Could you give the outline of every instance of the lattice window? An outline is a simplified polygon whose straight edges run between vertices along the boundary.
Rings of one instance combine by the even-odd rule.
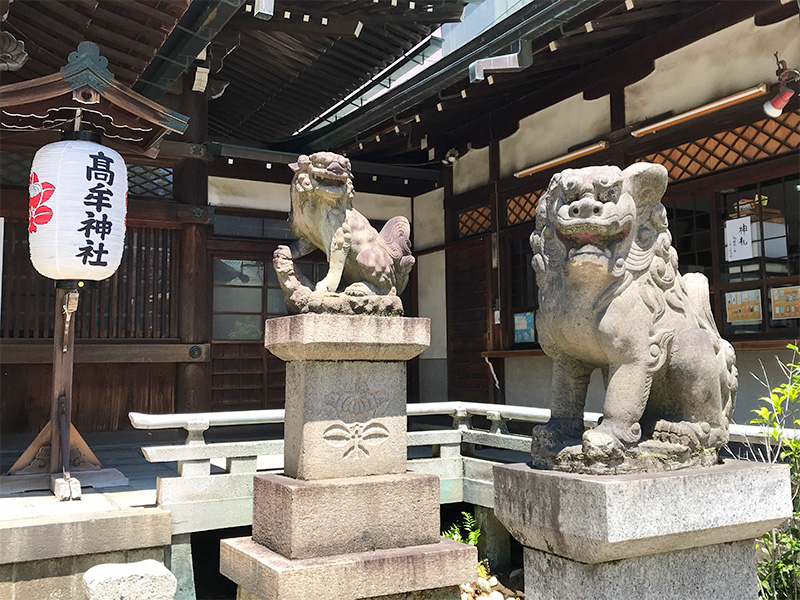
[[[458,214],[458,237],[465,237],[489,231],[491,230],[492,222],[491,208],[488,206],[484,206],[464,211]]]
[[[129,194],[133,196],[168,197],[173,197],[173,168],[142,165],[128,165],[128,178]]]
[[[677,181],[736,166],[760,159],[778,155],[800,148],[800,112],[796,111],[782,115],[776,119],[770,118],[720,133],[648,155],[637,160],[662,164],[668,169],[670,181]]]
[[[508,225],[514,225],[535,220],[535,212],[539,198],[543,195],[546,190],[543,189],[511,198],[506,201],[506,220]]]
[[[27,187],[28,185],[33,156],[11,152],[0,152],[0,185],[11,187]]]
[[[129,194],[133,196],[143,196],[169,198],[173,196],[173,168],[142,165],[128,165],[128,178]],[[33,155],[10,152],[0,152],[0,185],[7,187],[20,187],[24,188],[28,186]]]

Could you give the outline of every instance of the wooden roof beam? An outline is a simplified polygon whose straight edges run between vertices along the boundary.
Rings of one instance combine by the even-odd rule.
[[[53,42],[57,41],[66,46],[73,49],[83,40],[83,34],[65,25],[63,22],[48,16],[45,11],[36,9],[32,4],[21,2],[15,2],[11,4],[10,15],[9,15],[11,22],[15,24],[19,20],[31,26],[37,30],[45,29],[49,32],[48,36]]]
[[[690,3],[685,3],[677,2],[629,12],[605,17],[585,23],[584,28],[589,33],[597,31],[615,28],[621,26],[683,13],[691,11],[695,9]]]
[[[603,41],[613,41],[634,35],[641,36],[642,29],[627,25],[619,27],[591,33],[583,33],[576,35],[559,39],[549,43],[549,48],[551,52],[555,52],[559,50],[573,49],[590,46]]]
[[[149,19],[158,23],[162,28],[164,27],[170,30],[174,27],[176,21],[174,16],[159,10],[142,2],[134,2],[126,1],[124,2],[117,2],[117,6],[123,10],[131,18],[138,18],[128,13],[133,13],[142,17],[146,20]]]
[[[115,31],[93,23],[90,23],[86,30],[86,38],[92,41],[102,40],[104,46],[109,44],[113,44],[118,48],[126,48],[139,54],[145,56],[149,59],[155,52],[155,48],[132,39],[123,38]]]
[[[272,19],[266,20],[255,18],[249,15],[240,15],[231,24],[241,32],[259,31],[265,33],[280,32],[312,36],[323,35],[334,37],[358,37],[363,29],[363,21],[346,16],[334,16],[312,17],[302,11],[294,12],[285,11],[274,15]]]
[[[136,31],[137,34],[156,44],[160,44],[165,37],[167,33],[158,29],[153,29],[143,26],[142,22],[128,18],[116,13],[98,7],[93,14],[93,21],[96,25],[102,22],[111,27],[116,26],[123,28],[128,31]]]
[[[66,22],[76,25],[78,30],[85,30],[91,22],[91,16],[77,10],[70,6],[65,5],[63,2],[55,1],[51,1],[47,6],[49,10],[56,14]]]

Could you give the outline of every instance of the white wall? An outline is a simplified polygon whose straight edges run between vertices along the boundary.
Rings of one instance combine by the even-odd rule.
[[[447,358],[447,326],[445,280],[445,253],[443,250],[417,257],[416,267],[417,271],[419,316],[431,318],[431,346],[420,355],[422,359],[441,358]]]
[[[445,254],[443,250],[417,257],[418,298],[419,316],[431,318],[431,345],[420,356],[419,364],[420,382],[420,402],[447,401],[447,332],[445,264]]]
[[[209,206],[288,212],[290,208],[290,202],[288,185],[275,183],[217,177],[211,176],[208,181],[208,202]]]
[[[274,183],[217,177],[209,177],[209,205],[217,207],[239,208],[288,212],[290,207],[289,185]],[[401,215],[411,220],[411,198],[367,193],[357,191],[352,205],[369,219],[384,220]]]
[[[610,100],[608,96],[590,101],[584,100],[581,93],[522,119],[517,132],[500,141],[500,167],[501,177],[509,177],[515,172],[566,153],[569,148],[594,139],[610,130]]]
[[[773,54],[777,51],[781,59],[786,60],[790,67],[796,67],[800,61],[800,38],[797,15],[781,22],[757,28],[753,19],[746,20],[693,43],[656,60],[654,73],[625,89],[626,119],[629,124],[634,124],[670,111],[676,114],[762,83],[774,84],[776,65]]]
[[[551,396],[552,366],[552,360],[546,356],[540,357],[505,358],[505,398],[506,404],[544,408],[550,408]],[[600,372],[596,371],[592,376],[587,397],[586,411],[595,412],[602,412],[602,406],[604,395],[603,381]]]
[[[369,219],[384,220],[384,221],[396,216],[404,216],[411,220],[412,216],[411,211],[411,198],[367,193],[356,191],[353,205],[356,209]]]
[[[487,184],[490,180],[489,159],[489,146],[481,149],[471,149],[457,160],[453,167],[453,186],[454,196]]]
[[[414,217],[412,241],[415,250],[421,250],[438,246],[444,244],[445,240],[444,199],[444,188],[437,188],[425,194],[413,198],[414,212]]]

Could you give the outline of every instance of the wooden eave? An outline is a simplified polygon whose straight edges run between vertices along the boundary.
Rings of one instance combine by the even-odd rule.
[[[171,131],[181,135],[188,127],[188,117],[159,105],[117,81],[107,67],[108,61],[99,54],[99,49],[94,43],[84,41],[79,44],[77,51],[70,54],[68,64],[58,72],[35,79],[0,86],[0,126],[5,134],[12,132],[20,135],[24,132],[34,134],[67,120],[82,108],[82,122],[90,124],[99,132],[114,140],[114,144],[126,150],[154,156],[159,142]],[[45,134],[34,137],[49,137]]]

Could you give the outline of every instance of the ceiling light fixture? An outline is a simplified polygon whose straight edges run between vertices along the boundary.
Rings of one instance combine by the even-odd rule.
[[[769,92],[769,88],[767,84],[763,84],[747,89],[699,107],[685,112],[650,125],[631,131],[631,135],[636,138],[655,133],[676,125],[746,101],[763,95]]]
[[[608,148],[609,144],[607,141],[600,141],[593,144],[568,153],[514,173],[514,178],[519,178],[531,175],[538,172],[569,162],[575,159],[583,157]]]
[[[786,61],[780,60],[777,52],[774,54],[778,67],[776,74],[778,78],[779,88],[777,94],[770,100],[766,101],[763,105],[763,110],[769,117],[776,118],[782,114],[783,110],[796,92],[787,85],[790,83],[795,83],[800,81],[800,70],[788,68]]]
[[[454,165],[459,157],[459,153],[457,149],[451,148],[445,154],[441,161],[443,165],[450,166]]]

